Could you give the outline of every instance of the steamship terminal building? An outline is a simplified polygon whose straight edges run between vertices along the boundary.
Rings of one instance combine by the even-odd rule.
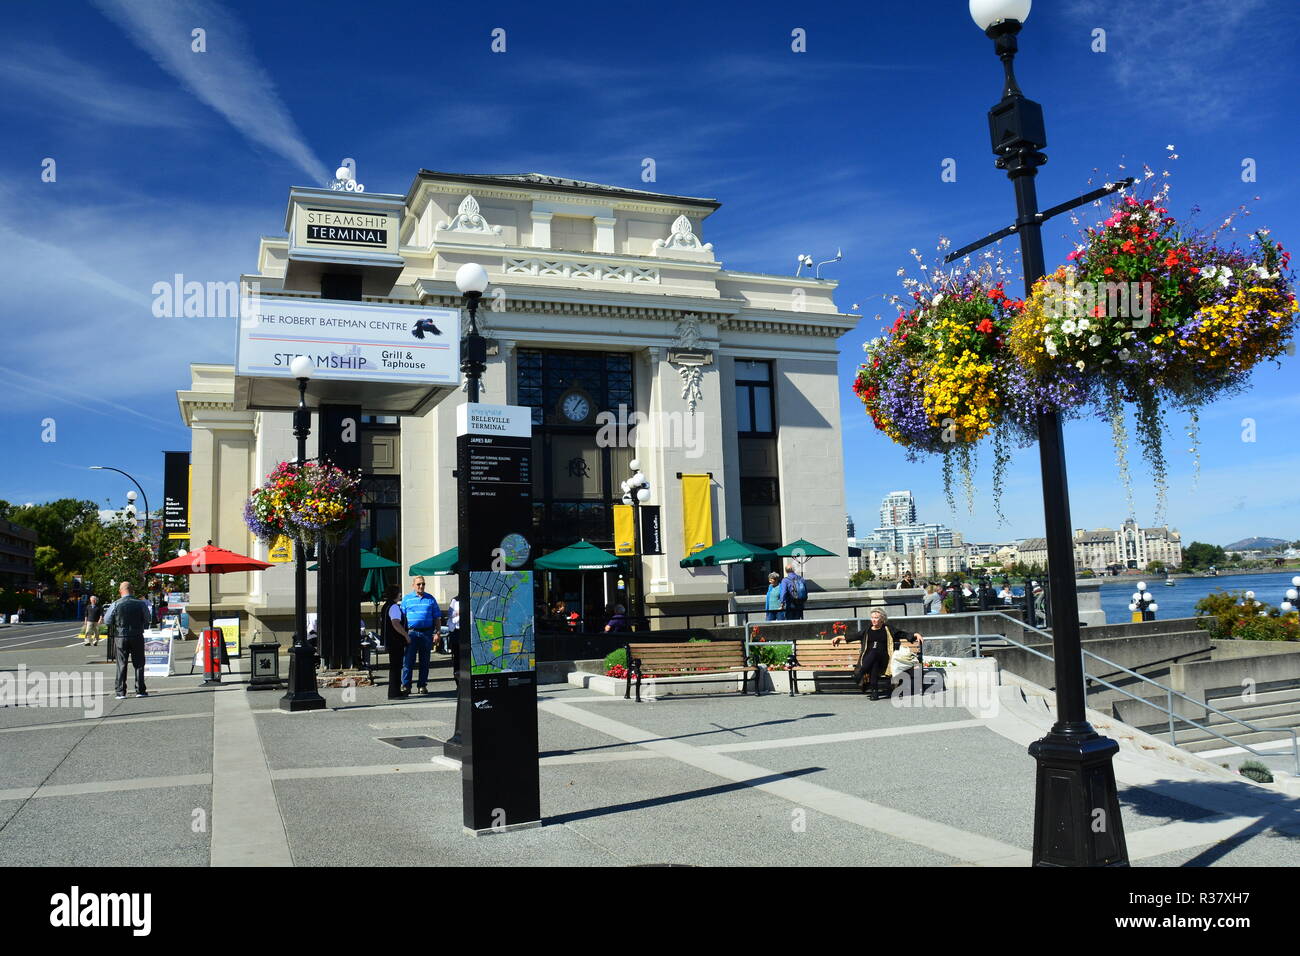
[[[840,338],[854,327],[858,316],[840,313],[833,300],[835,281],[727,270],[704,237],[717,202],[537,175],[464,175],[420,170],[405,196],[347,195],[324,189],[293,189],[285,236],[261,238],[254,270],[242,278],[268,297],[357,300],[376,304],[462,308],[453,275],[465,262],[481,263],[491,278],[477,315],[490,347],[480,401],[531,407],[533,426],[533,549],[537,556],[581,539],[614,550],[614,511],[634,458],[649,481],[649,505],[661,509],[661,554],[637,557],[650,614],[726,608],[730,596],[760,586],[766,567],[680,568],[686,549],[682,482],[707,475],[711,534],[773,547],[801,538],[831,547],[843,540],[844,486],[837,362]],[[466,397],[453,383],[434,400],[392,415],[362,408],[359,451],[367,498],[359,545],[381,552],[406,567],[457,545],[456,410]],[[190,388],[177,392],[180,412],[192,435],[191,539],[266,558],[266,548],[249,534],[241,518],[245,498],[277,463],[295,457],[290,412],[260,405],[233,365],[194,364]],[[219,611],[244,616],[245,635],[259,630],[288,641],[293,605],[292,565],[215,578]],[[315,227],[308,242],[297,216],[347,199],[350,209],[370,209],[393,229],[387,250],[359,270],[329,264],[331,243],[344,259],[349,232]],[[551,575],[546,599],[586,600],[585,618],[603,626],[603,607],[628,593],[634,574]],[[847,587],[844,556],[808,559],[806,573],[815,590]],[[456,578],[428,579],[439,600],[450,598]],[[317,455],[315,420],[307,455]]]

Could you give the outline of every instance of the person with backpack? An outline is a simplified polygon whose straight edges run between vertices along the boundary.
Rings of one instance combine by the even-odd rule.
[[[803,620],[803,610],[808,594],[806,584],[802,576],[795,572],[793,564],[788,564],[786,568],[786,575],[781,582],[779,593],[784,620]]]

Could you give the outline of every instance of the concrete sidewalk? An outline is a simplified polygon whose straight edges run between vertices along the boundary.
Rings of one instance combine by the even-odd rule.
[[[389,702],[385,686],[324,691],[330,710],[290,715],[277,710],[278,692],[247,693],[240,677],[206,689],[199,675],[151,680],[149,699],[112,700],[112,667],[91,659],[87,648],[0,652],[0,671],[82,670],[105,675],[103,716],[88,717],[70,706],[0,708],[0,865],[154,865],[621,865],[663,863],[706,865],[1023,865],[1029,861],[1035,771],[1014,721],[977,718],[965,708],[911,708],[844,695],[713,696],[634,703],[563,685],[542,687],[539,702],[543,827],[478,839],[462,833],[460,773],[435,760],[441,746],[399,750],[380,738],[425,737],[435,745],[451,733],[454,696],[446,659],[434,666],[431,697]],[[1300,857],[1300,801],[1130,754],[1119,769],[1125,828],[1134,865],[1294,865]]]

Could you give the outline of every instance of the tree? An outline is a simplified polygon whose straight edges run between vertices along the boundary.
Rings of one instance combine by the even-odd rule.
[[[851,587],[858,588],[868,581],[874,580],[876,576],[870,569],[861,569],[853,573],[850,579],[850,583]]]
[[[138,529],[130,519],[120,516],[105,524],[96,523],[98,529],[86,539],[95,549],[86,570],[97,594],[110,597],[113,582],[129,581],[135,586],[137,594],[143,593],[146,569],[154,563],[148,544],[138,536]]]
[[[98,508],[94,501],[65,498],[43,504],[19,507],[9,506],[8,520],[36,532],[39,545],[52,549],[52,554],[47,559],[47,566],[51,568],[61,566],[67,574],[84,569],[92,554],[85,538],[86,531],[98,526]],[[47,579],[46,584],[56,583]]]
[[[1167,569],[1165,562],[1157,560],[1149,562],[1147,570],[1157,573],[1164,573]]]
[[[1208,568],[1226,562],[1226,554],[1223,547],[1194,541],[1185,548],[1183,553],[1185,566],[1190,569]]]

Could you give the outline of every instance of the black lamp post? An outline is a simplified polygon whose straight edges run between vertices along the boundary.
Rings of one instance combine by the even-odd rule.
[[[315,667],[315,653],[307,637],[306,610],[306,555],[303,543],[300,539],[295,544],[295,631],[290,652],[288,690],[279,702],[279,710],[297,712],[324,709],[327,703],[317,690]],[[297,443],[296,454],[299,467],[306,463],[306,441],[310,432],[311,416],[306,403],[306,387],[314,369],[311,359],[300,354],[290,362],[290,372],[298,381],[299,402],[293,416],[293,433]]]
[[[1112,761],[1119,744],[1098,734],[1086,719],[1084,683],[1063,435],[1056,411],[1042,411],[1037,420],[1043,487],[1051,622],[1053,635],[1057,720],[1048,735],[1030,745],[1029,752],[1038,762],[1032,862],[1037,866],[1128,866],[1128,860]],[[1013,61],[1018,48],[1017,37],[1031,7],[1031,0],[970,0],[970,12],[977,25],[992,39],[1005,71],[1004,96],[988,113],[996,167],[1004,169],[1014,185],[1018,214],[1014,226],[995,236],[1019,233],[1026,294],[1046,272],[1040,227],[1048,217],[1119,188],[1116,184],[1040,214],[1035,187],[1036,170],[1048,160],[1042,150],[1047,144],[1042,106],[1023,95],[1013,74]]]
[[[458,269],[455,280],[469,317],[469,330],[462,343],[461,371],[466,375],[467,402],[479,403],[481,377],[486,368],[487,342],[478,330],[476,318],[478,305],[489,283],[489,278],[485,269],[477,263],[467,263]],[[464,755],[461,731],[461,710],[468,706],[470,674],[472,667],[470,649],[463,633],[456,635],[457,701],[453,734],[444,744],[444,756],[461,761]],[[466,614],[470,597],[469,565],[463,559],[457,579],[462,622],[470,619]],[[457,474],[458,485],[464,486],[469,481],[469,475]],[[462,542],[461,554],[468,554],[467,550]]]
[[[649,480],[640,469],[639,459],[633,459],[629,464],[634,473],[631,477],[623,482],[623,503],[633,506],[633,544],[634,552],[632,559],[633,582],[636,603],[629,602],[628,612],[631,617],[631,627],[638,629],[648,626],[648,621],[645,617],[645,607],[642,558],[641,527],[639,508],[641,504],[649,501],[651,494]]]
[[[145,507],[145,537],[150,555],[150,565],[157,564],[157,555],[153,544],[152,533],[149,517],[149,508],[146,494],[140,484],[134,477],[122,470],[108,466],[95,465],[89,466],[91,470],[108,470],[122,475],[132,482],[139,491]],[[107,635],[106,644],[107,662],[114,662],[116,658],[115,639],[111,633]],[[147,572],[141,581],[142,587],[141,592],[147,595]],[[128,496],[128,504],[133,503]]]

